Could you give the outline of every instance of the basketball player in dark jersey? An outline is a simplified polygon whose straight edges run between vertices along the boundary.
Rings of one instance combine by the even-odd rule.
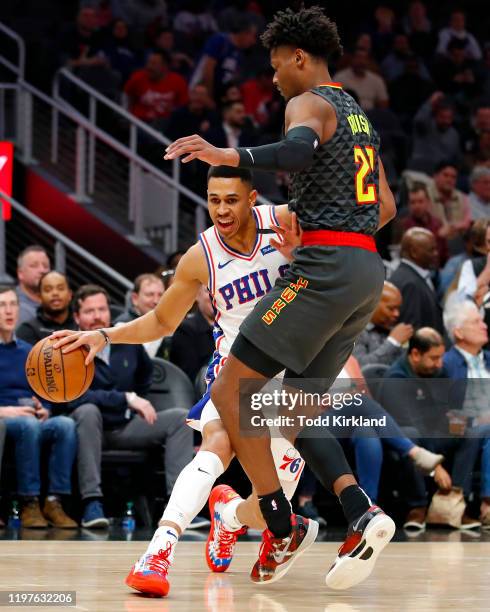
[[[292,173],[289,208],[296,213],[303,232],[302,243],[289,270],[246,318],[212,390],[212,399],[229,434],[233,448],[259,496],[261,510],[267,525],[259,558],[252,571],[252,581],[269,583],[285,573],[295,558],[312,543],[307,519],[293,514],[276,477],[268,437],[241,436],[239,414],[240,380],[257,379],[259,386],[285,369],[284,383],[300,390],[328,389],[351,354],[355,340],[368,323],[381,295],[385,270],[375,247],[374,234],[397,213],[379,155],[379,138],[362,109],[337,83],[332,83],[328,67],[328,57],[342,50],[336,26],[317,6],[295,12],[290,9],[277,13],[262,36],[262,41],[269,50],[274,74],[273,81],[287,101],[285,116],[285,136],[279,143],[249,148],[216,148],[197,135],[179,139],[166,149],[166,160],[183,156],[184,163],[197,158],[211,165],[226,165]],[[312,425],[288,437],[327,488],[338,495],[350,523],[347,537],[325,581],[333,588],[351,587],[369,575],[380,551],[390,540],[395,530],[394,522],[372,503],[356,482],[341,456],[330,452],[334,442],[319,425]]]

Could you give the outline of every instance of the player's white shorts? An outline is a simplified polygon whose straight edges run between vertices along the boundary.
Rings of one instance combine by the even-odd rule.
[[[287,498],[291,500],[297,487],[302,472],[304,468],[305,462],[294,446],[287,440],[276,433],[275,437],[271,437],[271,449],[278,476],[282,487]],[[189,413],[187,424],[198,431],[202,432],[206,424],[214,420],[220,420],[220,415],[207,393],[202,399]]]

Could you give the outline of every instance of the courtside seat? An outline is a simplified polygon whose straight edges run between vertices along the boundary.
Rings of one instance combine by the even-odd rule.
[[[163,499],[156,499],[160,494],[153,490],[155,482],[162,483],[164,478],[164,467],[158,449],[150,449],[146,451],[116,450],[104,450],[102,456],[102,468],[109,480],[113,480],[114,475],[121,471],[132,474],[127,485],[131,492],[127,490],[126,499],[134,499],[137,517],[146,528],[152,525],[151,518],[153,514],[156,500],[163,503]],[[151,402],[157,412],[175,407],[190,409],[194,403],[195,394],[193,386],[188,377],[180,368],[165,360],[158,358],[153,358],[154,369],[152,386],[145,397]],[[103,478],[103,486],[106,486]]]
[[[154,367],[153,380],[150,390],[145,396],[153,405],[156,411],[160,411],[176,407],[189,409],[193,406],[195,399],[195,393],[194,388],[186,373],[178,367],[170,362],[156,357],[152,359]]]

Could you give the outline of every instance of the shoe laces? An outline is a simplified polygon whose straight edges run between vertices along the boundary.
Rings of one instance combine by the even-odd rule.
[[[261,547],[259,553],[259,561],[261,565],[266,564],[271,554],[272,554],[283,544],[287,545],[290,539],[289,536],[283,539],[275,537],[272,532],[267,529],[263,532],[263,538]]]
[[[221,525],[219,529],[216,550],[218,558],[228,558],[232,556],[233,548],[236,542],[237,536],[244,530],[232,531],[228,531]]]
[[[160,574],[167,574],[170,566],[170,560],[169,558],[174,544],[168,542],[165,549],[160,549],[156,555],[149,555],[147,562],[147,566],[149,570],[154,571]]]
[[[259,552],[259,561],[262,566],[267,562],[269,555],[273,552],[274,548],[273,541],[274,537],[272,533],[267,529],[263,531],[262,542]]]

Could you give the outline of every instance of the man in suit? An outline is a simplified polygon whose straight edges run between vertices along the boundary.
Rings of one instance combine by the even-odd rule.
[[[398,322],[402,301],[402,297],[398,288],[390,282],[385,281],[379,303],[371,318],[370,322],[357,340],[353,352],[361,367],[370,364],[381,364],[390,365],[404,353],[404,346],[413,334],[413,325]]]
[[[442,311],[438,301],[434,285],[431,276],[431,270],[436,269],[438,262],[438,253],[436,240],[432,232],[423,228],[415,227],[408,230],[403,236],[401,246],[401,263],[389,280],[399,289],[402,295],[402,304],[400,310],[400,322],[410,324],[416,329],[424,326],[433,328],[442,334],[444,330],[442,319]]]
[[[202,285],[196,300],[198,308],[196,312],[188,314],[186,318],[175,331],[172,340],[169,360],[186,372],[193,384],[198,373],[203,366],[209,363],[214,351],[213,327],[215,315],[208,290]]]
[[[483,529],[490,529],[490,412],[488,406],[488,400],[490,388],[490,351],[482,350],[488,341],[487,327],[478,308],[473,302],[452,300],[448,304],[444,313],[444,320],[449,336],[455,345],[444,356],[444,368],[450,378],[461,381],[452,394],[462,401],[463,417],[466,421],[464,434],[481,439],[481,489],[480,496],[481,502],[480,515]]]
[[[453,486],[462,488],[466,498],[471,492],[472,472],[478,453],[479,441],[468,437],[451,436],[452,431],[448,414],[453,406],[450,385],[443,367],[444,343],[442,337],[436,330],[426,327],[415,332],[409,342],[407,354],[398,359],[387,372],[385,376],[390,379],[399,379],[386,381],[382,388],[380,402],[395,418],[405,435],[417,444],[453,459],[451,475],[442,464],[436,467],[434,473],[435,483],[440,490],[447,491]],[[424,529],[428,503],[427,489],[423,476],[414,470],[410,462],[402,461],[405,476],[401,480],[407,504],[410,508],[404,524],[406,529]],[[480,522],[464,513],[460,529],[472,529],[480,526]]]
[[[193,457],[193,439],[192,430],[186,426],[187,407],[177,407],[157,413],[149,401],[142,397],[151,387],[153,368],[151,360],[142,345],[111,345],[107,343],[95,360],[95,376],[89,390],[79,398],[67,405],[54,405],[68,412],[76,422],[79,439],[78,466],[80,491],[84,505],[82,527],[103,528],[109,526],[102,507],[101,470],[102,447],[125,450],[139,450],[165,444],[166,489],[170,494],[178,474]],[[74,317],[81,331],[98,330],[110,326],[109,296],[104,288],[96,285],[83,285],[74,295]]]
[[[257,142],[257,133],[250,120],[245,113],[245,108],[242,101],[237,100],[226,103],[223,108],[222,113],[222,122],[212,126],[208,131],[204,133],[204,137],[215,146],[220,147],[254,146]]]

